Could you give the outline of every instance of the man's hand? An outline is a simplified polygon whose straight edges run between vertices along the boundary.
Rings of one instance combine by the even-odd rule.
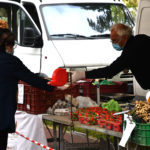
[[[85,79],[85,71],[72,71],[72,82],[75,82],[82,79]]]

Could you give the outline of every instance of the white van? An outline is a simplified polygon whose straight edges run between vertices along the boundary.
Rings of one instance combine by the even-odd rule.
[[[112,46],[110,39],[110,29],[113,24],[118,23],[123,23],[128,25],[133,28],[134,24],[132,17],[128,10],[123,3],[119,0],[13,0],[0,0],[0,19],[7,21],[10,29],[15,33],[17,46],[14,51],[14,55],[18,56],[29,69],[36,73],[41,73],[47,75],[45,76],[51,77],[54,70],[59,67],[68,68],[72,70],[76,68],[82,68],[88,70],[102,66],[107,66],[119,56],[121,52],[116,51]],[[116,80],[122,80],[120,77]]]
[[[138,9],[137,14],[135,26],[135,35],[140,34],[145,34],[150,36],[150,0],[140,0],[138,5]],[[148,90],[143,90],[134,78],[133,80],[134,92],[135,95],[144,96],[145,98],[145,95],[147,91]],[[146,67],[145,65],[144,67]]]

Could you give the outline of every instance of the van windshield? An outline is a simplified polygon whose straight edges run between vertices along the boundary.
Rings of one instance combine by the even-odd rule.
[[[47,5],[43,5],[41,8],[43,19],[45,23],[46,29],[48,33],[49,38],[54,39],[74,39],[74,38],[78,39],[91,38],[89,39],[100,38],[109,38],[110,34],[110,29],[113,24],[118,23],[123,23],[128,25],[133,28],[134,27],[134,23],[130,14],[125,6],[121,4],[99,3],[81,3],[79,4],[67,4]]]

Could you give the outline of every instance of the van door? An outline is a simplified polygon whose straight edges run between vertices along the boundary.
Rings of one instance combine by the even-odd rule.
[[[150,0],[140,0],[139,3],[138,8],[136,21],[135,32],[136,36],[138,34],[145,34],[149,36],[150,36]],[[134,95],[144,96],[144,98],[147,92],[147,90],[143,90],[134,77],[133,81],[134,91]],[[147,66],[142,66],[145,67]]]
[[[30,16],[27,12],[19,3],[10,1],[0,1],[0,20],[1,20],[5,21],[8,25],[8,28],[15,33],[16,39],[16,47],[14,50],[14,55],[18,56],[23,62],[25,65],[29,67],[29,69],[36,73],[38,73],[40,70],[41,52],[42,42],[41,35],[40,31]]]
[[[138,9],[136,24],[136,33],[134,34],[145,34],[150,36],[150,16],[149,18],[150,12],[150,0],[142,0],[139,2]]]

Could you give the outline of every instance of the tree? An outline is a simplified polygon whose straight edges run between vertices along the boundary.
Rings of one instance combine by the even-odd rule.
[[[140,0],[123,0],[124,3],[129,10],[132,15],[135,21],[137,9],[139,1]]]

